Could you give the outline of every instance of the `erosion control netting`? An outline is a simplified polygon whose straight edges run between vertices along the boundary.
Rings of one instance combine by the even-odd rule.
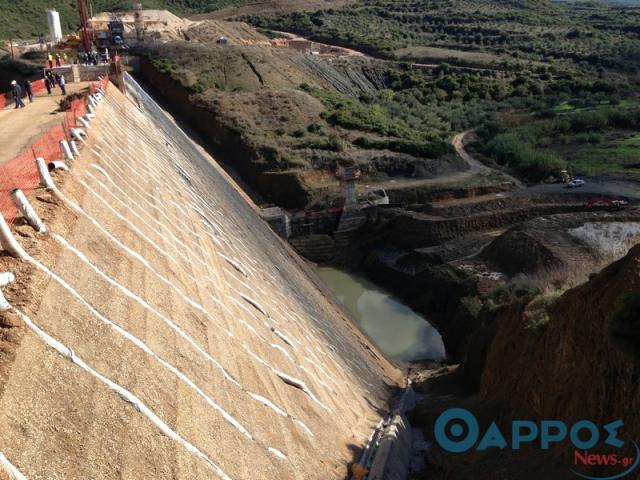
[[[61,140],[71,141],[70,129],[77,127],[77,117],[84,115],[87,109],[87,97],[79,97],[72,100],[70,108],[61,123],[51,128],[37,139],[21,153],[4,164],[0,166],[0,212],[9,224],[14,224],[17,215],[17,211],[10,198],[9,193],[18,187],[27,195],[39,185],[39,177],[36,165],[36,158],[41,157],[47,162],[62,159],[63,155],[60,145]],[[101,88],[106,88],[109,79],[105,77],[104,79],[91,85],[90,89],[92,93]]]
[[[184,157],[189,159],[190,165],[181,165],[177,155],[173,166],[183,179],[186,190],[191,190],[208,199],[215,205],[217,196],[224,196],[226,202],[234,212],[235,217],[254,216],[255,213],[227,180],[210,164],[208,159],[190,138],[139,84],[125,71],[123,78],[127,96],[146,114],[152,117],[163,133],[167,149],[183,151]],[[327,342],[333,345],[336,353],[356,367],[359,376],[368,380],[369,388],[373,395],[377,389],[382,396],[387,394],[379,382],[379,373],[359,355],[359,350],[352,345],[347,345],[331,336],[331,332],[327,332],[325,322],[315,314],[319,307],[309,299],[299,298],[307,312],[307,316],[326,337]],[[262,251],[270,251],[275,236],[266,225],[258,221],[255,226],[256,231],[264,229],[269,231],[269,235],[255,235],[254,240],[257,249],[260,244]],[[289,269],[284,268],[280,271],[283,283],[291,285],[296,283],[295,277],[290,277]],[[264,238],[271,238],[267,242]]]

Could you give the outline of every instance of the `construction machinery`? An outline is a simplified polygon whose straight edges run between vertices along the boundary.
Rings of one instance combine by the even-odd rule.
[[[628,206],[628,202],[626,200],[618,199],[614,199],[607,197],[592,197],[587,203],[587,208],[591,210],[607,210],[612,211],[624,209]]]
[[[77,0],[77,4],[81,27],[81,38],[84,51],[88,53],[92,51],[93,37],[93,33],[90,25],[89,24],[89,8],[85,0]]]

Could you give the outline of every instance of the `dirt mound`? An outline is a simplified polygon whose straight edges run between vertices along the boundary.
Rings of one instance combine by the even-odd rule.
[[[260,44],[269,45],[269,39],[247,24],[243,22],[235,22],[212,20],[204,20],[193,23],[181,31],[183,38],[191,42],[198,42],[203,43],[212,42],[216,42],[220,37],[224,36],[230,44]]]
[[[548,321],[535,327],[528,323],[523,313],[525,305],[506,313],[497,319],[496,336],[490,345],[481,385],[481,396],[486,399],[499,399],[502,406],[500,410],[502,419],[525,418],[534,420],[547,419],[560,419],[570,424],[582,419],[587,419],[601,425],[616,419],[625,421],[619,435],[625,441],[640,438],[640,385],[637,380],[640,370],[640,363],[620,348],[613,340],[607,326],[612,313],[622,297],[631,292],[640,293],[640,246],[636,246],[623,258],[606,268],[590,281],[566,293],[554,303],[547,307]],[[568,445],[563,444],[555,455],[564,459],[565,467],[569,468],[572,454]],[[640,312],[634,312],[637,319]]]
[[[634,243],[638,232],[638,227],[624,229],[621,225],[637,226],[638,212],[631,210],[627,212],[615,213],[573,213],[537,218],[515,226],[497,238],[478,255],[489,267],[511,276],[519,274],[532,275],[542,282],[547,277],[548,283],[556,283],[567,279],[574,285],[585,280],[590,273],[606,264],[623,256]],[[615,249],[611,245],[615,240]]]
[[[482,251],[480,257],[501,271],[511,276],[520,273],[529,273],[542,268],[559,268],[566,263],[544,244],[544,240],[537,238],[521,226],[516,226],[497,238]]]

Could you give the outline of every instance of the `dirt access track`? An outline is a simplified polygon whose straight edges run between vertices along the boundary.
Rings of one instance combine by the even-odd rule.
[[[61,111],[59,102],[65,98],[61,93],[59,88],[55,87],[50,96],[45,90],[36,94],[33,103],[29,103],[28,99],[24,99],[26,108],[15,110],[13,106],[0,110],[0,137],[2,141],[2,149],[0,149],[0,165],[12,159],[26,149],[37,138],[49,129],[63,120],[65,113]],[[66,83],[66,89],[68,95],[88,90],[89,82],[80,82],[78,83]]]
[[[272,479],[323,480],[345,478],[346,468],[387,409],[387,400],[402,378],[326,293],[318,289],[314,274],[258,217],[254,208],[209,155],[193,143],[129,76],[127,98],[111,85],[98,108],[86,142],[70,170],[53,176],[60,192],[36,191],[30,200],[49,230],[38,235],[27,225],[18,225],[13,232],[27,255],[22,261],[1,252],[0,272],[13,271],[18,281],[3,290],[13,309],[0,317],[0,450],[11,466],[30,479]]]

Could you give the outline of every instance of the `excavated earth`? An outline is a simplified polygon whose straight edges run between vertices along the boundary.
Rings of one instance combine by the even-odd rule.
[[[37,235],[29,226],[17,224],[13,232],[30,259],[17,260],[1,252],[0,272],[13,271],[18,280],[3,291],[15,310],[2,315],[0,331],[0,451],[28,479],[146,478],[163,479],[344,479],[347,467],[387,408],[387,402],[403,379],[319,285],[305,263],[258,218],[255,208],[210,156],[185,136],[177,125],[130,79],[127,97],[110,85],[79,157],[73,161],[71,172],[53,175],[62,195],[36,190],[30,199],[49,230]]]

